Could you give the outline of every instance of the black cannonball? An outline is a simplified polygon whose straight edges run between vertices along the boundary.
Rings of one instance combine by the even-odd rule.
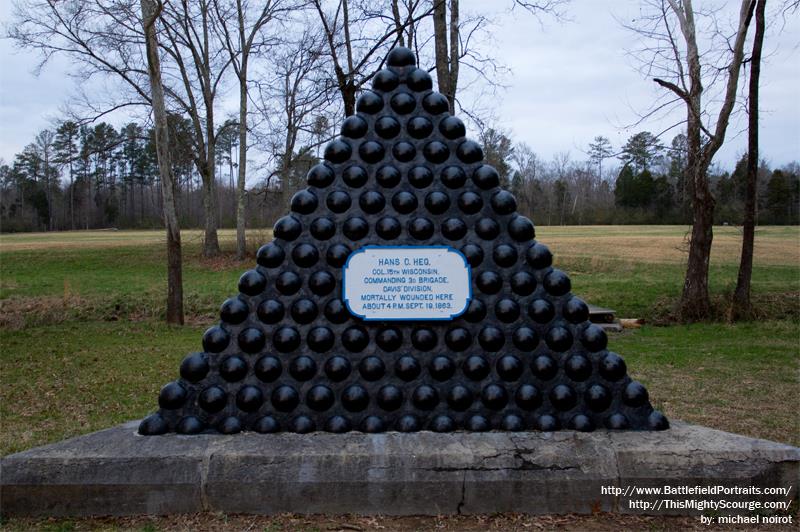
[[[266,338],[263,332],[258,327],[248,327],[241,330],[237,338],[237,342],[241,350],[247,353],[258,353],[264,346],[266,342]]]
[[[204,423],[200,419],[195,416],[185,416],[178,422],[175,429],[178,434],[192,435],[201,433],[206,428]]]
[[[449,149],[445,143],[435,140],[424,145],[423,152],[425,159],[434,164],[438,164],[442,163],[448,159],[450,154]]]
[[[194,383],[198,382],[205,378],[210,369],[208,358],[204,353],[194,353],[184,358],[180,367],[180,374],[182,378],[189,382]]]
[[[337,298],[327,301],[324,311],[325,316],[331,323],[340,324],[345,322],[350,318],[350,314],[342,300]]]
[[[257,263],[262,266],[268,268],[275,268],[281,265],[285,258],[285,254],[282,248],[274,242],[267,244],[260,247],[257,253]]]
[[[390,384],[382,387],[378,390],[376,397],[376,402],[381,409],[388,411],[393,411],[398,409],[402,405],[403,399],[403,392],[399,387]]]
[[[270,415],[266,415],[258,419],[253,425],[253,430],[259,433],[264,434],[274,433],[280,431],[280,425],[276,418]]]
[[[521,416],[514,414],[509,414],[504,416],[501,422],[501,429],[508,431],[513,431],[515,432],[524,430],[525,426],[524,421]]]
[[[520,315],[520,308],[517,302],[509,298],[505,298],[498,301],[495,306],[495,316],[502,322],[507,323],[511,323],[517,320]]]
[[[553,358],[547,355],[539,355],[532,361],[531,368],[534,376],[544,381],[551,380],[558,373],[558,367]]]
[[[287,353],[293,351],[299,347],[301,339],[297,330],[292,327],[284,326],[277,329],[273,334],[272,342],[275,348],[282,353]]]
[[[536,349],[539,342],[539,337],[535,329],[528,327],[521,327],[516,329],[512,335],[512,340],[516,348],[524,352],[530,352]]]
[[[512,291],[516,294],[522,296],[527,296],[533,293],[537,284],[535,277],[531,274],[525,271],[521,271],[512,275],[510,281]]]
[[[476,381],[482,380],[488,376],[491,371],[491,367],[488,361],[483,356],[477,355],[471,355],[463,362],[462,369],[465,376],[471,380]]]
[[[229,416],[220,421],[217,425],[217,430],[222,434],[230,435],[231,434],[235,434],[241,432],[242,428],[241,422],[238,418],[233,416]]]
[[[342,213],[348,210],[351,205],[351,197],[347,192],[340,190],[336,190],[329,194],[326,199],[326,204],[330,211],[337,213]]]
[[[424,91],[432,89],[432,80],[430,75],[427,71],[417,68],[407,74],[406,83],[409,88],[415,91]]]
[[[221,353],[228,345],[231,340],[230,336],[226,330],[216,324],[215,326],[207,329],[203,334],[203,349],[211,353]]]
[[[466,181],[466,174],[460,166],[448,166],[441,171],[440,178],[442,184],[451,189],[457,189],[463,187]]]
[[[332,407],[335,401],[335,396],[332,390],[327,386],[319,384],[314,386],[309,389],[306,395],[306,404],[313,410],[322,412]]]
[[[573,296],[563,304],[562,309],[563,317],[569,321],[570,323],[577,324],[581,323],[589,319],[589,309],[585,302],[579,298]]]
[[[605,422],[607,428],[614,430],[623,430],[629,428],[629,422],[627,418],[624,414],[620,413],[614,413],[607,418]]]
[[[494,219],[488,218],[482,218],[475,224],[475,233],[481,238],[485,240],[494,240],[499,234],[500,230],[500,226]]]
[[[331,167],[323,163],[319,163],[312,167],[307,174],[307,181],[310,186],[321,188],[327,187],[329,185],[335,180],[335,173]]]
[[[482,348],[487,351],[494,352],[499,351],[503,346],[505,342],[505,337],[502,330],[493,326],[487,326],[482,328],[478,336],[479,342]]]
[[[330,267],[341,268],[345,263],[351,252],[350,248],[343,244],[335,244],[328,248],[326,255],[326,261]]]
[[[291,210],[300,214],[312,214],[318,205],[318,198],[314,193],[306,189],[296,192],[291,200]]]
[[[418,202],[415,195],[406,191],[402,191],[395,193],[392,199],[392,207],[400,214],[407,214],[412,212],[417,208]]]
[[[384,188],[392,188],[396,186],[400,183],[402,176],[398,169],[390,165],[384,165],[377,170],[375,177],[377,184]]]
[[[353,217],[346,219],[342,227],[342,233],[351,240],[356,241],[366,237],[369,232],[369,224],[365,219],[359,216],[360,217]]]
[[[324,157],[326,160],[336,164],[344,162],[349,159],[352,153],[352,149],[349,143],[341,139],[335,139],[326,145],[324,152]]]
[[[508,224],[508,231],[510,236],[515,240],[519,242],[525,242],[534,238],[535,232],[533,223],[526,217],[517,214]]]
[[[432,431],[441,433],[448,432],[452,432],[456,427],[454,420],[449,416],[442,414],[435,417],[432,421],[430,427]]]
[[[599,412],[605,411],[610,406],[612,399],[611,393],[606,387],[600,384],[592,384],[584,393],[584,401],[586,404],[592,411]]]
[[[356,103],[356,110],[363,113],[370,114],[378,113],[384,106],[383,98],[377,93],[373,91],[364,91],[358,99]]]
[[[386,92],[389,92],[395,89],[399,84],[400,79],[395,73],[387,69],[383,69],[376,73],[373,79],[373,88],[379,90]]]
[[[243,357],[236,355],[231,355],[223,359],[219,367],[219,373],[227,382],[235,382],[241,380],[247,375],[248,367],[247,363]]]
[[[420,426],[419,420],[415,415],[407,414],[400,417],[397,422],[396,427],[399,432],[414,432],[418,431]]]
[[[368,126],[366,121],[358,115],[352,115],[345,119],[341,127],[341,135],[347,137],[355,139],[363,137],[367,132]]]
[[[545,341],[550,349],[557,352],[565,352],[573,345],[573,338],[572,334],[568,328],[560,326],[554,326],[549,329],[545,335]]]
[[[410,136],[414,138],[421,139],[427,137],[433,131],[433,125],[429,119],[421,116],[417,116],[409,119],[407,126],[407,130]]]
[[[325,364],[324,369],[326,375],[332,382],[340,382],[347,378],[350,375],[352,368],[349,360],[343,356],[337,355],[328,359]]]
[[[448,330],[445,336],[445,342],[448,348],[457,352],[463,351],[469,348],[472,343],[472,334],[467,328],[461,327],[455,327],[449,330]]]
[[[592,364],[586,356],[579,354],[574,354],[567,359],[564,365],[565,373],[571,380],[579,382],[586,380],[592,374]]]
[[[368,173],[362,166],[356,165],[351,165],[342,172],[342,179],[347,186],[354,188],[359,188],[365,185],[368,180]]]
[[[496,272],[488,270],[480,272],[476,279],[476,285],[481,292],[485,294],[495,294],[499,292],[502,287],[502,277]]]
[[[295,409],[299,403],[300,398],[296,390],[291,386],[283,384],[273,390],[271,397],[271,403],[275,409],[281,412],[289,412]]]
[[[328,240],[333,237],[336,231],[336,224],[332,219],[325,217],[314,219],[310,226],[310,233],[315,239],[323,241]]]
[[[473,415],[467,420],[466,425],[467,430],[474,432],[483,432],[491,430],[491,425],[488,419],[481,415]]]
[[[278,379],[282,373],[282,365],[280,360],[278,357],[271,355],[265,355],[257,360],[254,366],[254,371],[257,378],[263,382],[270,383]]]
[[[376,223],[375,229],[378,236],[385,240],[392,240],[397,238],[402,233],[402,225],[396,218],[389,216],[380,218]]]
[[[669,428],[669,423],[666,417],[660,412],[654,410],[648,417],[648,426],[653,430],[665,430]]]
[[[408,233],[414,238],[418,240],[425,240],[429,239],[433,236],[435,229],[434,223],[430,220],[426,218],[415,218],[408,223]]]
[[[272,299],[266,299],[257,307],[257,315],[262,322],[268,324],[274,324],[280,321],[283,317],[285,313],[284,306],[280,301]]]
[[[468,164],[480,162],[483,158],[483,151],[481,147],[477,142],[470,140],[465,140],[458,145],[456,152],[457,157],[464,163]]]
[[[492,410],[501,410],[508,402],[508,394],[505,388],[497,384],[490,384],[485,386],[481,392],[481,400],[486,407]]]
[[[289,372],[294,379],[300,381],[307,381],[314,377],[317,371],[317,365],[313,358],[305,355],[301,355],[292,360],[289,365]]]
[[[359,147],[359,155],[362,160],[368,163],[373,164],[382,160],[386,154],[383,146],[381,143],[374,141],[365,141]]]
[[[459,412],[467,410],[472,404],[474,400],[473,394],[467,387],[457,384],[450,389],[446,398],[449,406],[454,410]]]
[[[238,282],[238,287],[241,292],[247,295],[254,296],[260,294],[266,286],[267,281],[265,276],[256,270],[250,270],[242,274]]]
[[[204,389],[199,395],[198,399],[198,403],[203,410],[210,413],[216,413],[222,410],[227,404],[227,394],[223,388],[215,385]]]
[[[483,249],[479,246],[475,244],[466,244],[461,248],[461,252],[467,260],[468,264],[473,268],[478,266],[482,263],[484,256]]]
[[[438,341],[437,335],[432,329],[424,328],[418,328],[413,331],[411,337],[412,345],[417,349],[421,351],[429,351],[435,347]]]
[[[489,165],[485,164],[477,168],[474,172],[472,176],[473,183],[480,188],[486,190],[499,186],[500,182],[499,174],[495,168]],[[480,155],[482,158],[482,153]]]
[[[376,336],[375,341],[379,348],[386,352],[393,352],[401,347],[403,339],[401,331],[399,329],[392,327],[388,327],[380,330]]]
[[[555,315],[555,308],[547,299],[535,299],[530,304],[528,310],[528,314],[536,323],[545,324],[552,320]]]
[[[490,203],[494,212],[500,215],[505,215],[510,214],[516,211],[517,205],[516,200],[513,194],[504,190],[500,190],[492,196]]]
[[[368,433],[380,433],[385,431],[385,423],[379,416],[371,415],[363,419],[360,426],[361,432]]]
[[[485,304],[480,299],[472,298],[467,309],[462,315],[467,322],[476,323],[483,321],[487,314],[487,309]]]
[[[447,116],[439,124],[439,130],[447,139],[454,140],[466,136],[466,131],[464,123],[458,118],[454,116]]]
[[[433,183],[433,173],[426,166],[416,166],[408,171],[408,181],[414,188],[424,188]]]
[[[648,400],[648,393],[645,387],[640,383],[636,381],[632,381],[624,388],[622,400],[625,404],[632,407],[636,407],[644,405]]]
[[[294,247],[292,251],[292,258],[294,263],[301,268],[307,268],[316,264],[319,258],[319,253],[315,245],[305,243],[301,243]]]
[[[399,134],[401,127],[400,123],[395,118],[388,116],[384,116],[375,121],[375,131],[377,135],[385,139],[393,138]]]
[[[493,249],[493,259],[496,265],[503,267],[508,267],[512,266],[517,262],[518,254],[516,247],[508,244],[500,244]]]
[[[480,211],[483,206],[483,201],[480,195],[474,192],[466,191],[461,194],[458,199],[458,205],[460,210],[466,214],[474,214]]]
[[[539,243],[535,243],[531,245],[526,253],[526,259],[529,265],[536,269],[543,269],[549,267],[552,263],[552,255],[549,249],[544,245]]]
[[[444,237],[450,240],[460,240],[466,235],[468,228],[466,224],[461,219],[455,218],[449,218],[442,223],[441,230]]]
[[[440,191],[432,191],[425,196],[425,203],[426,209],[433,214],[442,214],[450,207],[450,199],[448,195]]]
[[[543,278],[543,286],[548,293],[554,296],[560,296],[569,292],[571,288],[571,283],[569,278],[562,270],[553,269]]]
[[[607,346],[608,340],[606,333],[600,326],[592,324],[587,327],[581,334],[581,342],[586,349],[591,352],[596,352],[604,350]]]
[[[547,432],[558,430],[560,426],[560,424],[557,418],[548,414],[546,414],[539,417],[536,422],[536,425],[539,430]]]
[[[404,381],[411,381],[417,378],[421,372],[421,367],[417,359],[410,355],[406,355],[396,359],[394,371],[397,377]]]
[[[554,386],[549,395],[550,403],[556,408],[563,411],[569,410],[575,406],[577,399],[577,397],[574,391],[570,386],[563,384],[559,384]]]
[[[336,285],[335,277],[330,273],[326,271],[317,271],[309,277],[308,285],[312,293],[319,296],[326,295],[333,291]]]
[[[238,392],[236,396],[236,404],[239,409],[245,412],[254,412],[260,408],[264,400],[262,392],[257,386],[249,385],[244,385]]]
[[[170,382],[161,388],[158,399],[159,406],[164,409],[173,410],[182,406],[187,398],[187,392],[184,386],[177,382]]]
[[[534,410],[540,406],[542,402],[542,395],[540,391],[536,386],[529,384],[522,384],[517,390],[514,397],[515,404],[521,408],[530,411]]]
[[[392,149],[392,153],[395,159],[401,162],[407,162],[412,160],[416,155],[416,150],[413,144],[404,140],[399,142],[395,143]]]
[[[433,115],[441,114],[449,111],[449,101],[443,94],[436,92],[432,92],[424,97],[422,101],[423,108],[429,113]]]
[[[395,46],[389,53],[386,58],[387,65],[395,67],[404,67],[416,65],[416,57],[411,49],[401,46]]]
[[[293,432],[299,434],[306,434],[312,432],[316,430],[316,425],[311,417],[304,415],[300,415],[291,420],[289,428]]]
[[[516,381],[521,376],[524,369],[522,361],[517,357],[513,355],[504,355],[498,359],[496,366],[497,374],[502,380],[510,382]]]
[[[574,430],[584,432],[590,432],[595,430],[595,425],[591,418],[583,414],[577,414],[571,418],[569,425]]]
[[[335,336],[332,330],[327,327],[321,326],[312,328],[308,333],[306,341],[309,348],[314,352],[323,353],[329,351],[333,347],[335,340]]]
[[[344,433],[349,432],[352,428],[350,421],[346,417],[339,415],[335,415],[327,420],[325,426],[325,430],[332,433]]]
[[[297,292],[302,285],[302,278],[297,274],[290,271],[284,271],[276,278],[275,285],[276,289],[283,295],[291,295]]]
[[[385,373],[385,365],[382,359],[376,356],[367,356],[361,360],[358,367],[361,377],[367,381],[376,381],[382,378]]]
[[[399,114],[403,115],[412,112],[416,106],[416,100],[412,94],[407,92],[397,92],[390,100],[390,104],[393,110]]]
[[[436,389],[428,385],[420,385],[413,391],[412,398],[412,402],[415,408],[422,410],[431,410],[439,403],[439,397]]]
[[[344,389],[341,396],[341,402],[345,409],[351,412],[359,412],[365,410],[369,403],[369,393],[364,387],[358,384],[353,384]]]
[[[601,360],[599,364],[599,372],[602,377],[612,382],[620,380],[626,375],[627,369],[624,360],[618,355],[614,353],[607,353]]]
[[[237,297],[226,300],[221,307],[220,314],[221,319],[226,322],[232,324],[239,324],[246,320],[249,313],[249,306],[245,301]]]
[[[452,359],[445,355],[439,355],[431,359],[429,366],[429,373],[436,381],[445,381],[452,377],[455,372],[456,366]]]
[[[356,326],[350,327],[345,330],[342,335],[342,345],[349,351],[355,353],[363,351],[367,346],[369,342],[369,336],[366,329]]]

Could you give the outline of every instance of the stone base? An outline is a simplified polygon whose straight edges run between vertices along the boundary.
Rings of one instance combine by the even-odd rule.
[[[755,496],[634,496],[633,487],[664,486],[729,486],[794,487],[789,497],[796,497],[800,464],[800,448],[676,422],[670,430],[660,432],[450,433],[327,434],[323,433],[262,435],[138,436],[136,421],[117,427],[4,457],[1,463],[0,510],[6,516],[171,514],[207,511],[256,514],[295,513],[425,515],[520,512],[529,514],[611,512],[663,514],[693,514],[697,510],[658,507],[658,499],[755,500]],[[630,506],[633,499],[651,503],[649,508]],[[788,500],[771,495],[763,500]],[[618,495],[608,488],[622,488]]]

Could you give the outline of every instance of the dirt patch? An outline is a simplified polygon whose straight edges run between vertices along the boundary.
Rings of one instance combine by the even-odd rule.
[[[751,294],[752,313],[748,320],[753,321],[769,320],[800,319],[800,291],[786,291],[788,292],[765,293]],[[646,319],[647,323],[659,326],[667,326],[681,323],[677,316],[678,299],[662,297],[654,302]],[[711,295],[711,313],[705,321],[710,322],[725,322],[729,321],[732,296],[729,294]]]

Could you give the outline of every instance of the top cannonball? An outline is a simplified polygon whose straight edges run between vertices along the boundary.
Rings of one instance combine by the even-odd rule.
[[[398,46],[390,51],[387,57],[387,64],[390,66],[399,67],[412,66],[416,65],[416,59],[413,51],[406,47]]]

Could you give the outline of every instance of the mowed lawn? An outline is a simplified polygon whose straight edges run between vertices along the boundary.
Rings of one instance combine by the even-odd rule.
[[[241,262],[232,259],[233,231],[220,232],[226,256],[211,261],[200,258],[201,232],[184,230],[185,260],[184,281],[188,326],[168,327],[162,321],[165,284],[164,234],[153,231],[96,231],[64,233],[0,235],[0,454],[6,454],[141,417],[154,409],[159,386],[175,377],[184,354],[200,349],[201,332],[215,321],[219,304],[236,290],[237,277],[254,263],[253,257]],[[648,385],[654,404],[672,418],[800,445],[800,423],[797,398],[800,391],[800,227],[767,227],[758,229],[753,283],[759,320],[731,325],[721,322],[664,326],[650,324],[611,337],[610,348],[624,355],[632,375]],[[556,266],[570,273],[574,292],[593,304],[614,308],[621,317],[641,318],[661,325],[680,292],[686,257],[686,226],[598,226],[592,227],[538,227],[537,238],[552,247]],[[721,310],[735,284],[741,235],[737,228],[718,227],[716,232],[710,273],[713,297]],[[268,229],[250,231],[251,252],[272,236]]]

